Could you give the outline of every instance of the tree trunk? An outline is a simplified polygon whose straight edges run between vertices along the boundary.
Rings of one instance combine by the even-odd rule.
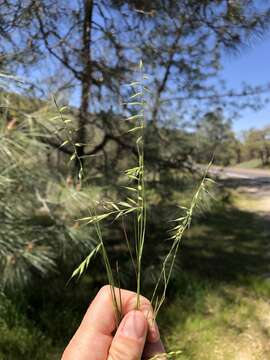
[[[265,158],[264,154],[265,156],[264,151],[261,150],[259,153],[260,154],[261,162],[264,167],[265,164]]]
[[[236,153],[237,159],[236,158],[237,164],[240,164],[242,159],[242,156],[241,149],[236,149]]]
[[[83,157],[85,154],[86,132],[86,128],[89,108],[90,101],[91,85],[92,80],[91,45],[91,30],[92,26],[93,6],[93,0],[84,0],[83,4],[84,8],[83,30],[82,33],[82,43],[81,60],[83,65],[83,69],[81,73],[81,98],[79,111],[78,118],[78,124],[77,141],[75,142],[83,144],[77,148],[77,154],[79,159],[76,159],[76,173],[78,173],[83,166],[84,161]]]

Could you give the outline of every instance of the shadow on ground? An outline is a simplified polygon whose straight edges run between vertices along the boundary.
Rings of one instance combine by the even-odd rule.
[[[269,176],[267,177],[245,178],[234,178],[219,180],[219,183],[226,187],[227,188],[233,188],[235,189],[241,186],[242,187],[264,187],[269,186],[270,188],[270,178]]]
[[[172,301],[167,301],[160,318],[162,331],[167,348],[171,350],[182,350],[179,360],[268,360],[270,356],[270,306],[269,302],[270,290],[270,221],[268,217],[228,206],[220,210],[200,218],[194,224],[185,238],[181,254],[182,272],[176,276],[170,288],[170,297]]]
[[[242,211],[232,207],[228,207],[221,212],[216,212],[202,218],[191,229],[185,239],[182,249],[182,259],[183,267],[189,271],[197,273],[200,277],[204,277],[221,280],[236,280],[239,276],[258,275],[264,276],[270,272],[270,219],[264,216]]]

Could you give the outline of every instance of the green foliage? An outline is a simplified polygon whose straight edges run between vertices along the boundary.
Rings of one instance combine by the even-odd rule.
[[[244,136],[243,149],[243,157],[247,160],[259,158],[261,162],[261,166],[265,166],[269,165],[270,161],[270,127],[266,127],[263,129],[257,129],[259,130],[252,129],[246,132]]]
[[[50,340],[45,337],[40,330],[39,330],[23,316],[19,311],[1,292],[0,297],[0,359],[10,360],[33,359],[37,360],[46,359],[51,359],[52,355],[51,351],[53,350]]]
[[[228,121],[224,119],[222,112],[218,111],[214,112],[207,112],[199,122],[195,134],[195,158],[198,163],[208,163],[210,158],[214,153],[214,158],[215,164],[227,166],[239,161],[240,143],[237,139],[232,129],[232,124]]]
[[[0,209],[2,224],[0,231],[0,241],[1,247],[0,252],[1,284],[15,290],[27,284],[35,276],[45,277],[53,273],[57,273],[64,264],[69,267],[85,253],[87,249],[92,248],[94,244],[91,234],[87,233],[78,227],[74,226],[74,218],[80,216],[83,201],[86,201],[86,194],[80,194],[78,190],[64,181],[63,176],[51,176],[50,164],[47,160],[48,148],[41,140],[42,136],[41,127],[33,121],[32,117],[26,114],[21,118],[14,117],[10,118],[3,113],[1,117],[0,140],[0,152],[2,160],[0,167]]]

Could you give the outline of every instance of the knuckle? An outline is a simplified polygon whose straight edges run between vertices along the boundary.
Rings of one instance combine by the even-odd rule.
[[[150,310],[148,311],[153,312],[152,304],[151,303],[147,298],[143,297],[141,297],[141,309],[144,310]]]
[[[149,299],[141,295],[140,297],[141,301],[141,303],[146,305],[151,306],[151,303]]]

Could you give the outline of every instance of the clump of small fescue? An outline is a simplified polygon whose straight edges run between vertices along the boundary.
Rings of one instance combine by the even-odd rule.
[[[110,217],[116,220],[120,219],[124,222],[126,216],[132,215],[135,219],[134,235],[135,243],[135,248],[133,248],[125,231],[125,239],[133,266],[135,271],[137,286],[137,297],[136,308],[140,309],[140,304],[142,268],[142,261],[144,246],[146,240],[147,208],[145,190],[144,135],[146,124],[146,95],[149,91],[145,83],[147,78],[143,71],[143,65],[140,61],[139,70],[139,78],[128,85],[132,90],[132,94],[129,101],[125,105],[129,107],[133,107],[137,110],[125,120],[131,123],[131,128],[128,132],[136,135],[135,141],[137,152],[137,164],[132,168],[126,170],[125,173],[131,185],[125,188],[128,194],[124,201],[115,202],[111,201],[103,201],[101,205],[105,212],[97,213],[94,206],[89,207],[89,216],[79,219],[82,222],[94,226],[97,237],[97,245],[84,260],[74,271],[71,278],[77,277],[78,278],[86,271],[92,258],[100,253],[102,257],[111,289],[117,324],[121,321],[122,314],[121,307],[121,294],[119,294],[120,304],[117,301],[116,290],[115,286],[120,287],[120,280],[115,278],[107,251],[102,237],[101,226],[102,221]],[[190,226],[194,212],[202,200],[203,196],[207,191],[206,187],[212,180],[207,177],[208,168],[205,174],[191,200],[189,207],[180,207],[182,214],[179,218],[172,220],[175,224],[170,231],[171,246],[163,261],[152,296],[151,301],[156,316],[162,305],[165,299],[167,289],[181,241],[185,232]],[[179,351],[155,356],[151,360],[162,358],[165,354],[167,359],[172,358],[182,353]],[[69,135],[63,145],[71,143],[75,151],[70,160],[77,158],[76,144],[73,144]],[[80,181],[83,174],[83,170],[81,166],[79,174]],[[65,128],[67,121],[61,116]],[[61,109],[58,109],[61,114]]]

